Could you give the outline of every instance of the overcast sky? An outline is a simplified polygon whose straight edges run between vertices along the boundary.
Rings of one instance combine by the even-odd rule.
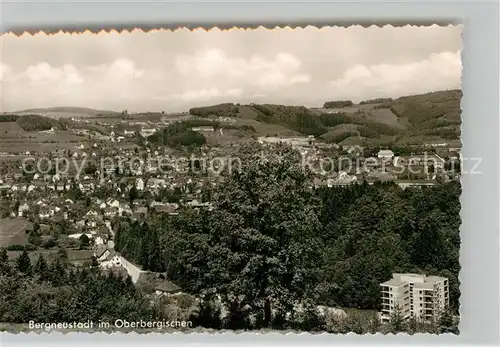
[[[318,106],[329,100],[350,99],[354,101],[378,97],[393,97],[439,90],[460,88],[461,72],[461,28],[456,26],[440,27],[366,27],[345,27],[268,30],[263,28],[255,30],[207,31],[201,29],[191,32],[187,30],[121,33],[36,35],[17,37],[9,33],[0,37],[2,90],[1,111],[11,111],[35,107],[76,106],[104,109],[138,111],[182,111],[194,106],[231,102],[277,103],[295,105]]]

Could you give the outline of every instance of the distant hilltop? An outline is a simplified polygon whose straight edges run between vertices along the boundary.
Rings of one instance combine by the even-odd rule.
[[[36,114],[52,118],[69,118],[73,117],[78,118],[89,117],[93,117],[104,114],[109,115],[117,115],[121,112],[106,110],[98,110],[89,108],[81,107],[50,107],[48,108],[36,108],[28,109],[12,112],[9,114],[21,115]]]

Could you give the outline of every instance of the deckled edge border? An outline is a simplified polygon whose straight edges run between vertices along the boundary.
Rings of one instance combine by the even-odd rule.
[[[380,22],[376,21],[340,21],[311,24],[307,23],[288,24],[229,24],[202,23],[198,24],[176,23],[155,25],[150,23],[135,25],[109,25],[105,26],[91,25],[64,25],[64,30],[59,27],[48,27],[19,29],[15,27],[5,31],[0,31],[0,39],[7,35],[13,35],[19,38],[41,35],[51,36],[55,35],[110,34],[122,34],[167,32],[188,31],[192,32],[201,31],[208,33],[212,31],[259,30],[289,30],[313,28],[320,30],[324,28],[341,27],[345,28],[354,27],[361,27],[368,28],[375,27],[382,28],[411,27],[415,26],[422,27],[429,27],[436,26],[440,27],[459,26],[461,30],[461,61],[463,61],[464,47],[464,23],[453,18],[448,20],[426,21],[405,21],[401,20]],[[0,334],[19,335],[42,335],[47,336],[89,334],[87,335],[99,334],[112,335],[116,334],[127,335],[156,335],[160,336],[169,335],[197,335],[204,336],[208,333],[212,336],[218,335],[247,336],[277,335],[288,336],[316,336],[321,335],[336,336],[428,336],[435,338],[446,336],[459,337],[462,320],[459,321],[459,334],[448,333],[444,334],[421,333],[411,334],[406,332],[392,333],[369,333],[361,334],[354,332],[345,333],[315,332],[305,332],[294,330],[258,330],[252,331],[197,328],[184,331],[179,330],[160,332],[113,331],[109,332],[103,331],[75,331],[67,332],[61,331],[39,332],[35,331],[25,332],[0,331]],[[458,277],[460,284],[460,300],[462,297],[462,270]],[[462,234],[463,209],[461,208],[460,216],[461,220],[460,234]],[[461,144],[463,149],[463,122],[461,122]],[[462,116],[464,98],[462,94],[460,111]],[[463,72],[464,68],[462,63],[461,90],[463,90]],[[463,257],[463,252],[460,248],[460,261]],[[462,316],[462,304],[459,309],[460,316]],[[463,207],[462,196],[460,202]]]
[[[207,32],[214,31],[249,30],[288,30],[314,28],[319,30],[323,28],[341,27],[346,28],[357,26],[368,28],[373,27],[384,28],[388,26],[393,27],[423,26],[426,27],[437,26],[442,27],[463,25],[462,23],[452,19],[451,20],[422,22],[423,21],[389,21],[385,22],[369,21],[340,21],[311,24],[307,23],[285,24],[254,24],[250,23],[246,24],[229,24],[205,23],[193,24],[183,23],[161,24],[156,25],[148,24],[99,26],[97,25],[69,25],[64,28],[59,27],[19,28],[8,28],[0,32],[0,37],[4,35],[14,35],[18,37],[42,35],[79,34],[112,34],[133,33],[140,32],[145,33],[154,32],[199,31],[203,31]]]

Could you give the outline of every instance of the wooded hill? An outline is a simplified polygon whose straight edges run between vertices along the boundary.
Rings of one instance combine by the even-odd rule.
[[[23,130],[28,131],[40,131],[49,130],[54,127],[63,130],[67,128],[67,123],[63,121],[49,118],[34,114],[30,114],[21,116],[13,114],[7,114],[5,115],[0,115],[0,123],[7,122],[16,122]]]

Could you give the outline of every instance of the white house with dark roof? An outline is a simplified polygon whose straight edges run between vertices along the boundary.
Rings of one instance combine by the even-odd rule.
[[[143,191],[145,186],[144,180],[141,178],[137,178],[135,184],[137,189],[141,191]]]
[[[377,153],[377,157],[382,160],[392,160],[394,156],[394,154],[392,150],[381,150]]]

